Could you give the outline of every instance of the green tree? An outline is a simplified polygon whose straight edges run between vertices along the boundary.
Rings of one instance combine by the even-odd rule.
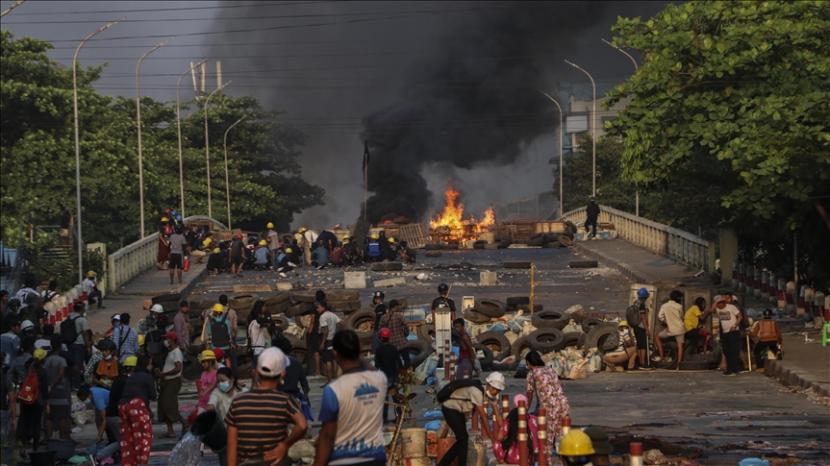
[[[830,186],[830,64],[830,2],[689,2],[670,6],[649,20],[620,18],[614,28],[616,45],[639,50],[646,59],[635,74],[608,94],[612,103],[627,96],[631,101],[622,115],[607,126],[610,133],[623,137],[622,178],[652,192],[663,192],[664,200],[653,205],[648,215],[689,229],[695,220],[708,231],[725,224],[736,225],[747,253],[776,268],[791,266],[781,253],[796,234],[809,257],[830,257],[826,212]],[[826,279],[830,266],[825,262],[812,272]]]
[[[635,188],[633,184],[623,180],[620,175],[620,160],[623,148],[620,139],[615,137],[603,137],[597,141],[597,201],[602,204],[633,213],[635,202]],[[565,211],[586,206],[592,193],[592,149],[590,136],[585,136],[580,137],[577,150],[571,155],[566,158],[563,172]]]

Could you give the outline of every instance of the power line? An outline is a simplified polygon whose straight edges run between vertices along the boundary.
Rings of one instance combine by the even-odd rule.
[[[136,9],[122,10],[95,10],[79,11],[57,12],[53,11],[45,12],[24,12],[16,13],[14,17],[27,16],[53,16],[57,14],[63,15],[86,14],[107,14],[130,13],[144,13],[149,12],[172,11],[214,10],[219,9],[252,7],[271,6],[290,6],[310,4],[328,3],[324,1],[273,2],[262,1],[251,4],[241,4],[193,7],[169,8]]]

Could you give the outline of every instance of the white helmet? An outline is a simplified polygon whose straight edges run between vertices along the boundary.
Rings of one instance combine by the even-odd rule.
[[[25,331],[33,328],[36,326],[29,320],[25,320],[21,322],[21,331]]]
[[[493,372],[488,375],[485,381],[487,384],[501,391],[502,391],[506,388],[505,377],[499,372]]]
[[[150,309],[150,312],[153,313],[164,313],[164,310],[162,305],[158,304],[154,304]]]

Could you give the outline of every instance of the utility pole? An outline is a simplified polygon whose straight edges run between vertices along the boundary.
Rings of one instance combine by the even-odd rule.
[[[7,9],[0,12],[0,17],[4,17],[10,13],[16,8],[25,2],[25,0],[17,0],[11,5]]]
[[[212,207],[211,188],[210,179],[211,175],[210,168],[209,141],[208,112],[208,107],[210,99],[218,92],[222,90],[232,82],[228,80],[228,82],[219,87],[206,96],[204,104],[204,119],[205,141],[205,151],[207,175],[207,184],[208,216],[212,218]],[[203,79],[204,81],[204,74]]]
[[[79,52],[84,46],[88,40],[110,28],[122,20],[118,20],[109,22],[98,29],[88,34],[83,38],[74,52],[72,64],[73,96],[74,133],[75,153],[76,197],[76,206],[77,234],[76,234],[78,261],[78,283],[83,282],[83,253],[81,198],[80,157],[78,95],[77,88],[77,65]],[[2,13],[2,17],[6,15],[14,8],[24,2],[18,1],[8,9]]]
[[[559,127],[560,131],[558,147],[559,167],[559,202],[560,216],[564,214],[564,208],[563,169],[563,141],[564,136],[563,121],[563,112],[561,106],[557,100],[546,92],[542,92],[542,94],[555,104],[559,114]]]
[[[232,230],[231,221],[230,195],[229,186],[229,172],[228,163],[227,142],[228,132],[248,117],[247,116],[243,116],[236,121],[227,128],[224,134],[223,141],[224,151],[225,173],[226,194],[227,212],[227,225],[229,230]]]
[[[596,130],[596,116],[597,112],[596,103],[597,103],[596,96],[596,85],[592,76],[584,69],[578,65],[565,59],[564,62],[584,73],[590,80],[592,87],[592,120],[591,124],[592,130],[591,129],[592,149],[592,196],[596,198],[596,141],[597,137]]]

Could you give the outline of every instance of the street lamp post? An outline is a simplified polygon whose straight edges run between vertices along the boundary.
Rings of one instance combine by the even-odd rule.
[[[559,164],[559,198],[560,216],[564,214],[564,203],[563,198],[564,194],[563,183],[563,149],[562,147],[564,139],[563,118],[563,114],[561,106],[557,100],[546,92],[542,92],[542,94],[555,104],[559,114],[559,125],[560,131],[558,148]]]
[[[231,222],[230,194],[229,189],[229,172],[228,165],[227,142],[228,132],[233,128],[247,118],[247,116],[243,116],[236,121],[227,128],[224,134],[223,139],[225,171],[226,196],[227,212],[227,216],[228,230],[232,229]]]
[[[208,105],[211,98],[218,92],[222,90],[232,82],[228,81],[213,91],[205,98],[204,107],[204,119],[205,141],[206,169],[207,167],[207,184],[208,216],[212,218],[212,210],[211,187],[210,180],[211,174],[210,170],[209,147],[208,111]]]
[[[102,26],[97,30],[90,33],[83,38],[74,52],[72,64],[73,96],[74,132],[75,153],[76,197],[77,247],[78,261],[78,273],[79,283],[83,282],[83,247],[81,218],[81,199],[80,158],[79,133],[79,118],[78,103],[77,80],[77,66],[78,56],[80,51],[88,40],[100,33],[105,31],[119,22],[119,20],[110,22]],[[17,2],[10,10],[18,5],[23,2]]]
[[[592,76],[584,69],[578,65],[568,60],[564,60],[566,63],[584,73],[589,79],[592,85],[592,124],[591,122],[592,130],[592,196],[596,197],[596,141],[597,137],[596,130],[596,85]]]
[[[608,41],[601,37],[601,41],[607,45],[615,49],[621,53],[629,59],[633,65],[635,72],[635,74],[639,67],[637,62],[635,58],[630,54],[621,48],[614,44]],[[637,188],[635,192],[635,215],[639,217],[639,188]]]
[[[180,105],[180,85],[182,80],[188,73],[192,73],[193,69],[199,66],[207,60],[201,60],[200,62],[191,65],[189,69],[178,77],[176,87],[176,119],[177,127],[178,147],[179,167],[180,189],[180,209],[182,218],[186,218],[185,209],[185,204],[183,176],[183,163],[182,140],[181,128]]]
[[[166,44],[166,41],[162,41],[146,52],[141,56],[137,62],[135,74],[136,90],[136,116],[137,138],[138,162],[139,188],[140,214],[140,240],[145,237],[144,200],[143,162],[142,139],[140,104],[140,69],[143,62],[148,56]]]

